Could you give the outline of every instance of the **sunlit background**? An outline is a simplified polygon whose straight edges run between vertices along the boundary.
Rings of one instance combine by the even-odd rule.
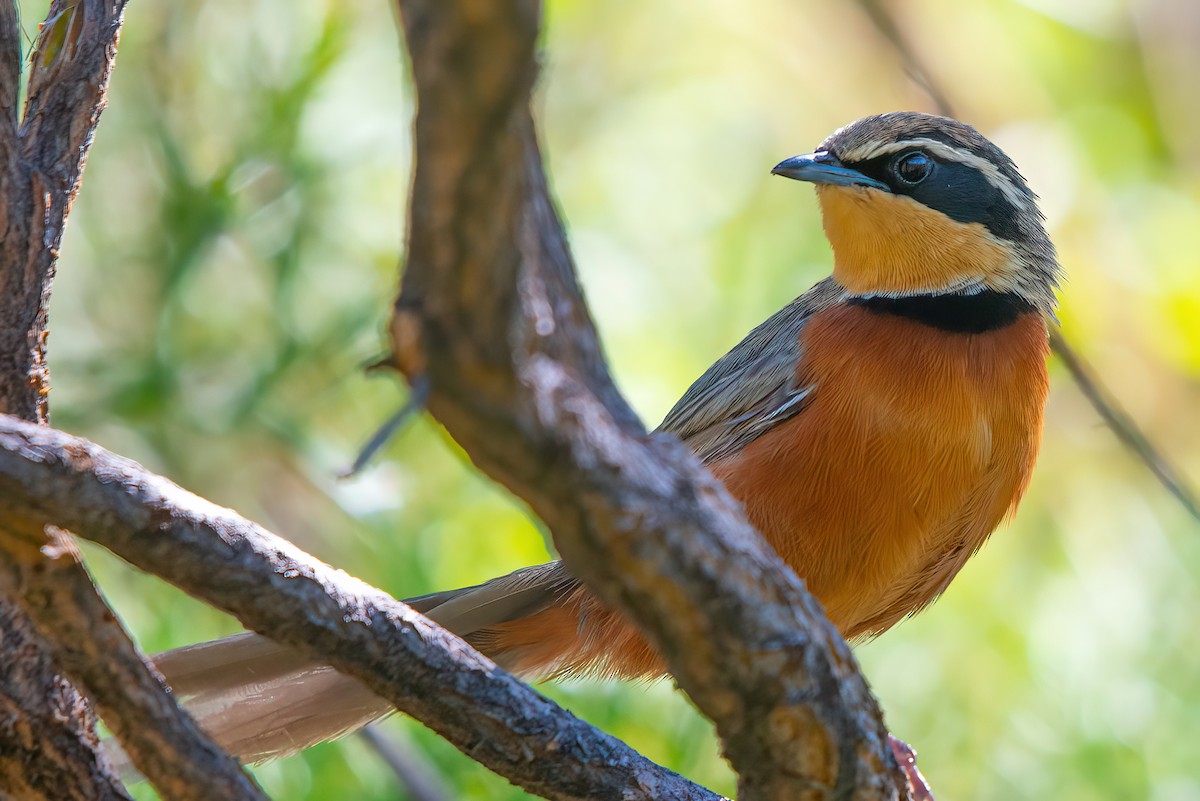
[[[140,0],[130,5],[110,97],[67,234],[52,307],[53,420],[267,526],[324,559],[401,597],[471,583],[548,558],[543,533],[518,504],[479,475],[430,420],[416,422],[357,480],[335,480],[368,435],[405,397],[395,380],[364,377],[362,366],[379,354],[400,260],[412,97],[388,0]],[[694,378],[754,325],[828,273],[830,258],[810,188],[767,176],[777,160],[810,149],[834,128],[870,112],[934,107],[857,3],[838,0],[553,0],[548,11],[539,111],[554,186],[617,380],[647,420],[655,423]],[[894,732],[914,745],[931,784],[942,799],[1200,799],[1200,528],[1119,446],[1057,365],[1041,465],[1021,512],[966,569],[939,604],[858,652]],[[1200,480],[1200,8],[1187,0],[987,0],[973,3],[897,0],[886,5],[954,109],[1010,153],[1039,194],[1070,279],[1062,294],[1065,333],[1184,472]],[[574,682],[541,688],[576,712],[661,762],[725,794],[735,789],[707,725],[671,687]],[[233,632],[237,624],[92,548],[89,560],[104,589],[148,652]],[[361,740],[353,738],[256,771],[267,792],[280,799],[403,799],[393,775]],[[444,783],[447,799],[517,799],[525,796],[409,719],[392,719],[383,730]],[[26,30],[32,37],[46,6],[26,2]]]

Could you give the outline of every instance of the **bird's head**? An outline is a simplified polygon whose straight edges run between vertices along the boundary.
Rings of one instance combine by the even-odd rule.
[[[1008,156],[969,125],[948,118],[912,112],[896,112],[863,118],[833,133],[812,153],[787,159],[775,167],[772,173],[815,184],[822,211],[824,228],[835,255],[834,277],[851,295],[863,297],[898,297],[992,290],[1016,295],[1051,316],[1060,269],[1034,195]]]

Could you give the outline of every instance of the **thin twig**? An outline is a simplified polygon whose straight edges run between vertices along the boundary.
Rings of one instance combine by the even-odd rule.
[[[897,53],[905,67],[906,73],[920,88],[928,94],[938,112],[945,116],[954,117],[955,113],[947,95],[933,78],[916,49],[901,31],[895,19],[886,8],[883,0],[856,0],[859,6],[875,27],[877,32],[888,42]]]
[[[1165,488],[1175,497],[1194,518],[1200,521],[1200,503],[1177,471],[1144,435],[1141,429],[1095,376],[1094,371],[1065,341],[1060,330],[1051,327],[1050,341],[1052,348],[1069,372],[1077,386],[1121,442],[1147,466]]]
[[[425,763],[416,758],[381,730],[380,726],[372,725],[360,731],[359,736],[380,758],[391,770],[405,790],[410,801],[448,801],[452,797],[449,790],[436,773]]]
[[[399,410],[380,426],[360,451],[351,466],[339,473],[338,478],[347,479],[358,474],[382,447],[386,445],[404,424],[423,409],[428,399],[430,385],[426,377],[418,376],[410,385],[410,395],[408,400]]]

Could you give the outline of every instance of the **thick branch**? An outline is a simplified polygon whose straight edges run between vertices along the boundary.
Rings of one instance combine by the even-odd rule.
[[[22,571],[0,557],[0,647],[4,655],[3,680],[0,695],[0,797],[10,799],[56,801],[130,801],[121,783],[100,758],[94,731],[95,718],[75,689],[61,677],[60,671],[51,658],[52,650],[15,600],[13,591],[22,579]]]
[[[32,56],[28,96],[18,147],[4,148],[4,235],[0,253],[0,401],[0,410],[29,419],[46,420],[49,379],[46,363],[46,315],[52,281],[66,219],[76,191],[95,128],[102,111],[115,54],[125,0],[53,0]]]
[[[101,111],[115,55],[124,0],[54,0],[33,54],[25,117],[18,138],[15,113],[20,63],[20,31],[13,4],[5,1],[0,12],[0,208],[3,235],[0,245],[0,410],[45,423],[50,379],[46,367],[47,310],[62,234]],[[41,630],[43,653],[51,652],[72,679],[85,685],[136,765],[167,796],[175,798],[257,798],[261,795],[233,759],[216,748],[167,695],[92,584],[73,552],[57,548],[57,560],[37,550],[46,541],[40,527],[22,532],[19,520],[6,519],[0,540],[6,565],[7,599],[22,604]],[[15,709],[44,707],[46,698],[22,694],[29,689],[6,681],[2,692]],[[75,774],[97,759],[91,730],[80,730]],[[96,798],[113,794],[111,777],[100,776],[92,790]],[[60,787],[53,783],[41,788],[22,788],[22,797],[35,792],[62,798]],[[28,712],[25,727],[44,737],[33,712]],[[21,772],[23,765],[2,760],[2,767]],[[45,659],[37,662],[57,674],[58,669]],[[23,616],[16,608],[4,610],[15,619]]]
[[[21,61],[21,30],[17,0],[0,0],[0,136],[11,139],[16,130],[18,115],[17,105],[19,96]]]
[[[225,801],[266,798],[230,757],[211,742],[186,713],[182,713],[154,675],[148,671],[147,664],[94,589],[70,535],[59,529],[50,529],[50,543],[42,549],[44,557],[28,567],[22,596],[27,607],[33,610],[39,626],[56,642],[56,653],[65,670],[95,701],[99,712],[143,775],[154,777],[154,784],[162,797],[184,801]],[[113,698],[121,707],[113,709]]]
[[[716,796],[649,761],[550,702],[445,631],[386,594],[324,564],[254,524],[185,491],[135,464],[76,437],[0,416],[0,517],[21,522],[25,528],[56,525],[98,542],[139,567],[159,575],[201,599],[238,617],[246,626],[355,676],[398,708],[433,728],[470,756],[520,786],[553,799],[672,799],[712,801]]]
[[[479,465],[527,501],[548,524],[570,569],[609,602],[635,619],[666,658],[681,686],[716,724],[745,799],[875,799],[905,797],[906,788],[888,747],[880,714],[849,649],[799,582],[751,529],[728,494],[681,444],[669,437],[649,437],[616,390],[607,372],[545,182],[528,106],[539,12],[536,1],[496,4],[423,0],[399,0],[419,97],[406,271],[393,327],[396,363],[411,377],[424,374],[431,382],[430,409]]]
[[[76,193],[95,130],[105,105],[108,84],[115,61],[126,0],[53,0],[31,56],[28,93],[21,128],[24,156],[30,168],[47,179],[47,190],[51,193],[45,258],[56,259],[64,222]]]

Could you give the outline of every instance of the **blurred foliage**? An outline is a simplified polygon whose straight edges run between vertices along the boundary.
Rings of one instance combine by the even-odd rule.
[[[474,582],[547,558],[543,535],[517,502],[482,478],[429,420],[412,425],[365,476],[343,483],[333,477],[404,396],[395,381],[365,378],[360,367],[380,352],[402,241],[412,99],[389,3],[176,0],[131,4],[109,100],[67,236],[52,308],[53,420],[262,523],[333,563],[401,597]],[[766,174],[780,158],[808,150],[835,127],[869,112],[932,107],[855,4],[825,0],[550,2],[539,110],[555,189],[571,230],[576,256],[618,379],[648,421],[656,421],[697,374],[755,324],[828,272],[829,256],[810,191]],[[896,733],[916,746],[932,786],[946,799],[1200,799],[1200,581],[1200,530],[1121,449],[1058,370],[1040,467],[1023,508],[930,611],[858,651]],[[958,4],[919,0],[889,4],[959,114],[1007,149],[1040,194],[1069,279],[1061,315],[1068,335],[1187,474],[1200,477],[1200,112],[1200,6],[1183,0],[993,0]],[[727,794],[734,788],[707,726],[671,687],[571,682],[544,691],[653,758]],[[235,623],[93,548],[89,560],[110,599],[149,652],[235,631]],[[280,799],[403,798],[389,772],[357,738],[257,770],[268,792]],[[386,730],[441,773],[455,798],[514,799],[525,797],[410,720],[392,719]],[[24,4],[29,35],[46,4]]]

